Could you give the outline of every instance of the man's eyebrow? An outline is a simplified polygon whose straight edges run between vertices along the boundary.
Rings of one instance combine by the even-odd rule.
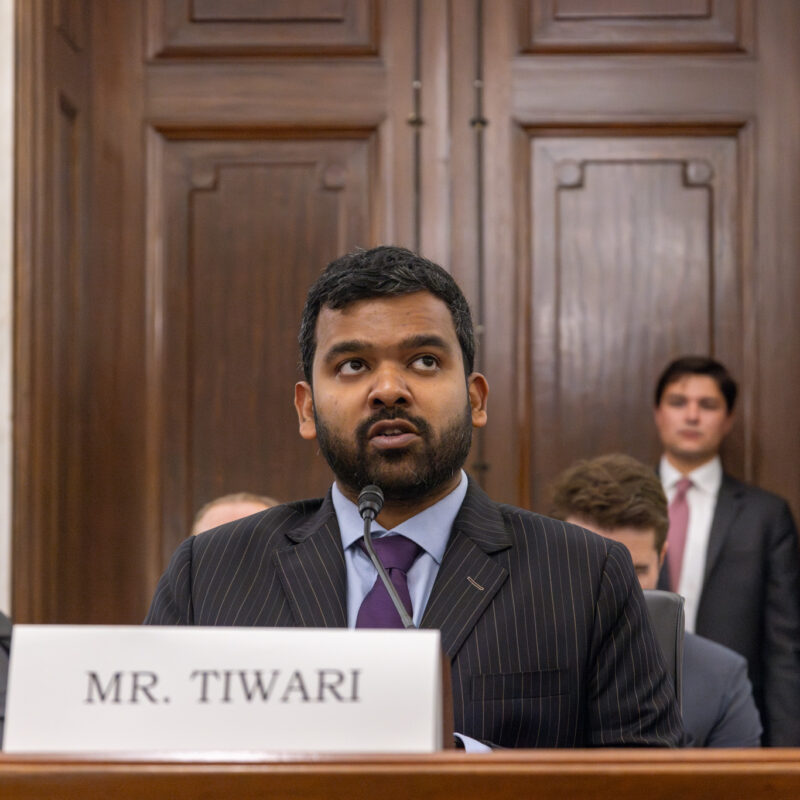
[[[370,347],[369,343],[363,340],[352,339],[339,342],[332,346],[325,354],[322,361],[327,364],[346,354],[350,354],[358,352],[362,352]]]
[[[365,340],[352,339],[342,341],[335,344],[324,353],[323,363],[329,364],[344,355],[362,353],[370,351],[374,345]],[[399,349],[407,350],[428,347],[450,352],[451,345],[445,338],[436,334],[417,334],[401,340],[398,344]]]
[[[724,402],[724,398],[718,396],[713,394],[702,394],[692,398],[702,402],[712,400],[715,402]],[[676,391],[674,392],[665,392],[665,396],[673,398],[689,399],[689,395],[682,392]]]
[[[401,341],[400,347],[404,349],[415,349],[423,347],[431,347],[448,351],[451,349],[450,343],[442,337],[436,334],[419,334],[407,338]]]

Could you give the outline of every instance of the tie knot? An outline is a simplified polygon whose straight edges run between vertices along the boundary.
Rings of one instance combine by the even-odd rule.
[[[405,573],[415,561],[421,549],[415,542],[401,535],[394,534],[373,539],[373,545],[380,561],[386,570],[397,569]],[[363,539],[358,544],[367,552]]]
[[[676,484],[676,491],[678,495],[685,495],[687,491],[691,488],[693,484],[690,478],[686,477],[682,477]]]

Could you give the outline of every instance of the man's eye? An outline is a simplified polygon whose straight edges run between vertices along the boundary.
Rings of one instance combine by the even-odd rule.
[[[702,400],[700,403],[701,408],[705,410],[716,411],[721,407],[721,404],[714,400]]]
[[[676,407],[680,407],[686,404],[685,398],[681,397],[670,397],[667,401],[669,406]]]
[[[338,370],[340,375],[352,375],[357,374],[364,370],[365,366],[363,362],[357,359],[351,359],[344,362],[340,365]]]
[[[431,371],[436,369],[439,365],[438,359],[431,355],[424,355],[416,358],[412,363],[415,368],[424,371]]]

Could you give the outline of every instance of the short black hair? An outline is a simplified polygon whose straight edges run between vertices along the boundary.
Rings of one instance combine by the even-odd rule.
[[[342,309],[357,301],[377,297],[401,296],[426,290],[443,301],[449,308],[461,350],[466,375],[474,371],[475,343],[471,313],[465,297],[452,276],[440,266],[402,247],[382,246],[368,250],[357,250],[332,261],[310,288],[302,314],[299,336],[301,364],[305,378],[311,384],[312,366],[316,348],[316,324],[321,308]]]
[[[659,407],[665,388],[673,383],[688,375],[699,375],[711,377],[716,383],[725,400],[728,413],[733,412],[738,390],[737,383],[723,364],[707,356],[689,355],[677,358],[667,365],[658,380],[655,391],[655,406]]]

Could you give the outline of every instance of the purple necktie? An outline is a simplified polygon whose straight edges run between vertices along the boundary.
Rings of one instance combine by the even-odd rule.
[[[680,581],[689,520],[689,507],[687,497],[687,493],[692,484],[689,478],[683,477],[676,485],[676,492],[669,506],[669,524],[667,557],[668,561],[671,590],[677,593]]]
[[[372,540],[379,559],[386,570],[408,613],[412,616],[412,606],[407,583],[406,573],[419,555],[421,548],[414,542],[401,535],[389,535]],[[356,628],[404,628],[401,619],[379,575],[372,588],[365,597],[359,609],[356,622]],[[360,546],[366,551],[363,541],[359,541]]]

